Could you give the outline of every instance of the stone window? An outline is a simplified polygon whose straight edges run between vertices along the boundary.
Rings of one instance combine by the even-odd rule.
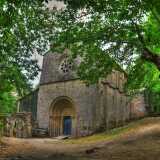
[[[59,68],[62,73],[66,74],[70,72],[71,70],[72,72],[73,66],[72,62],[68,59],[66,59],[62,61]]]

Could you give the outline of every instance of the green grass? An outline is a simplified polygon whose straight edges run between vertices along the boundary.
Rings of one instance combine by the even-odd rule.
[[[121,128],[117,128],[110,131],[96,134],[89,136],[78,138],[67,140],[66,139],[65,143],[80,144],[89,143],[94,143],[100,141],[114,140],[114,139],[118,138],[129,131],[129,127],[119,127]]]
[[[109,131],[108,131],[101,133],[96,134],[89,136],[78,138],[66,140],[64,141],[65,143],[76,144],[93,143],[104,141],[110,141],[118,139],[123,136],[126,135],[130,135],[128,134],[136,132],[137,129],[147,125],[147,124],[151,124],[155,122],[155,118],[144,118],[146,119],[142,119],[134,122],[129,123],[129,124],[122,127],[116,128]],[[158,121],[160,120],[158,117]]]

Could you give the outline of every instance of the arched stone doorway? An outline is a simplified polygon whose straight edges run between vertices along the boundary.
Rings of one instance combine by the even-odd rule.
[[[70,98],[66,97],[59,97],[61,98],[57,98],[52,104],[50,110],[50,129],[49,127],[50,136],[57,137],[55,136],[66,135],[73,135],[75,134],[76,122],[76,113],[74,104]]]

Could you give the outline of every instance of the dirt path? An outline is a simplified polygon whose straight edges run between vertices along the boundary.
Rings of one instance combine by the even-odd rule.
[[[0,151],[0,160],[160,160],[160,118],[156,118],[152,119],[143,120],[140,124],[133,125],[126,131],[121,131],[120,133],[116,133],[110,140],[106,140],[106,137],[111,135],[106,134],[104,139],[85,142],[91,137],[87,138],[82,138],[79,140],[75,140],[61,141],[49,138],[41,139],[25,139],[7,138],[3,138],[3,142],[8,145],[3,147],[2,147]]]

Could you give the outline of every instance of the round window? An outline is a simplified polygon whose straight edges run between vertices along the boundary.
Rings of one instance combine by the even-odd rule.
[[[66,74],[70,72],[72,70],[73,66],[72,62],[67,59],[66,59],[61,62],[63,63],[61,63],[59,68],[62,73]]]

